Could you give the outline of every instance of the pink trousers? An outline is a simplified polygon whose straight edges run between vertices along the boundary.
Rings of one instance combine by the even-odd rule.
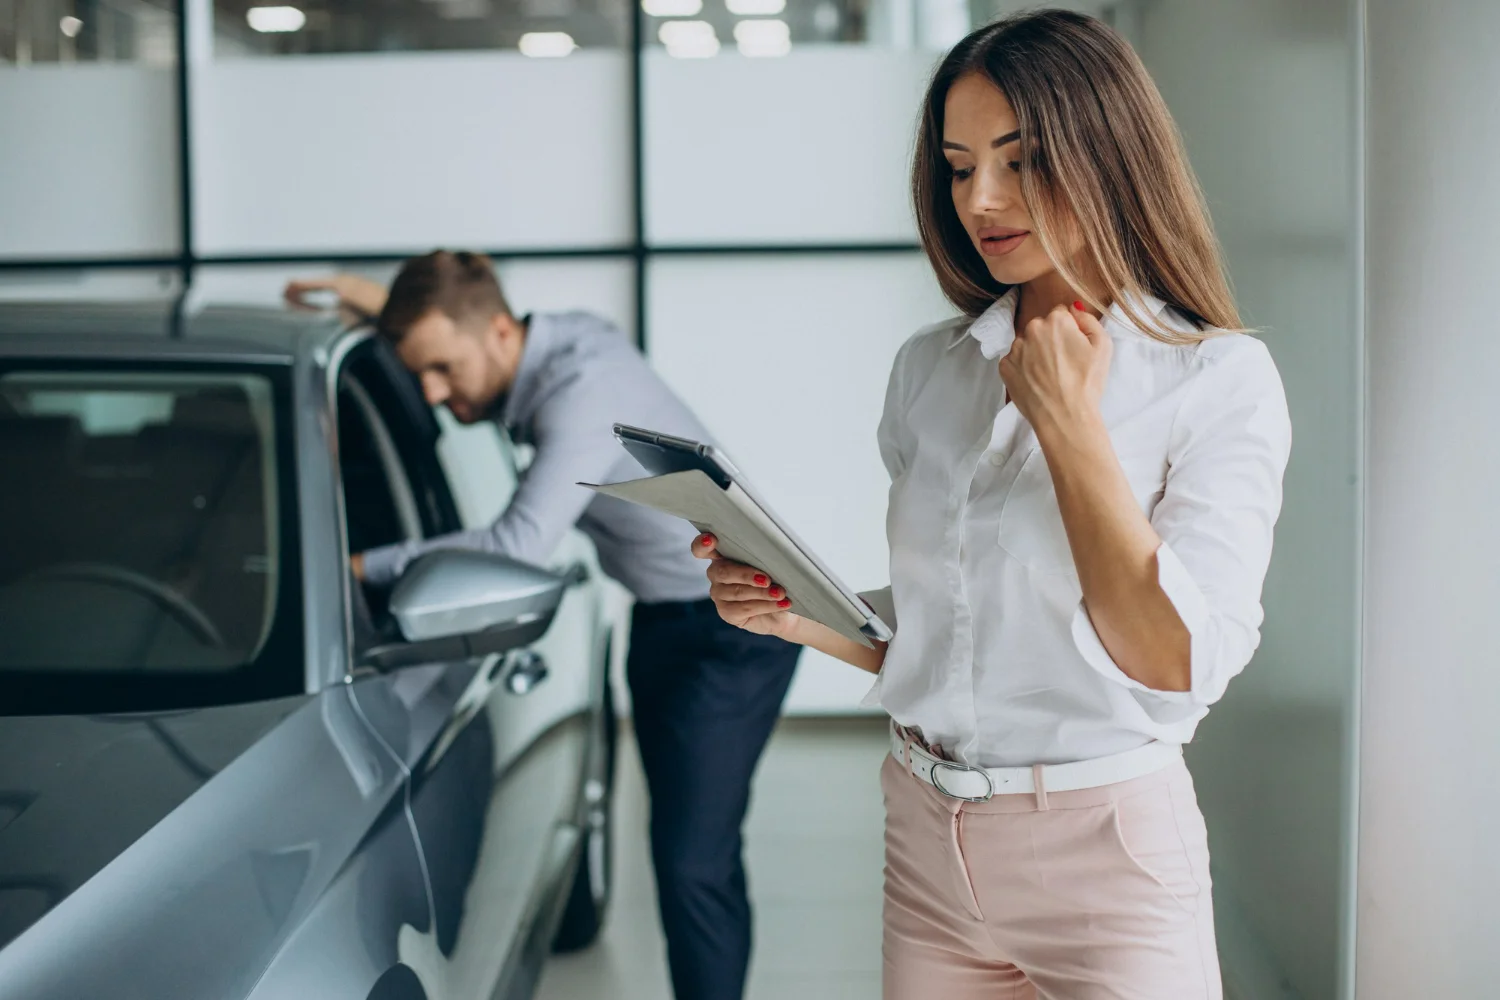
[[[881,774],[887,810],[883,948],[885,1000],[1220,1000],[1222,995],[1215,942],[1206,832],[1190,774],[1181,760],[1151,775],[1104,787],[1055,793],[1000,795],[983,804],[950,799],[887,757]]]

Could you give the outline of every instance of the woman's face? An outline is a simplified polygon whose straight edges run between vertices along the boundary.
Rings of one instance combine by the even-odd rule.
[[[946,96],[942,148],[952,170],[951,191],[956,213],[995,280],[1008,285],[1025,284],[1056,270],[1033,230],[1033,222],[1022,195],[1020,180],[1021,145],[1017,117],[1003,92],[981,73],[969,73],[955,82]]]

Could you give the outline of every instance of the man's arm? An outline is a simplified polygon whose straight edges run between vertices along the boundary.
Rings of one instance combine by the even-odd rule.
[[[284,297],[289,304],[299,308],[315,308],[307,300],[308,294],[320,291],[331,291],[336,294],[340,307],[368,320],[378,317],[388,299],[388,292],[384,285],[359,276],[348,274],[338,274],[328,278],[316,279],[294,280],[288,283],[284,291]]]
[[[424,541],[390,546],[366,552],[354,568],[364,581],[379,585],[394,583],[412,560],[430,551],[455,548],[503,554],[534,564],[544,564],[596,495],[576,483],[602,481],[622,455],[612,431],[612,422],[598,415],[612,411],[611,396],[601,380],[591,380],[585,390],[583,380],[577,379],[556,391],[539,410],[533,429],[536,457],[523,475],[509,506],[490,527],[455,533]]]

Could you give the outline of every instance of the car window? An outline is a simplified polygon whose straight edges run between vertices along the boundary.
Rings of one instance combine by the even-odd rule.
[[[339,457],[349,552],[354,553],[423,537],[422,525],[410,484],[389,430],[364,386],[347,372],[340,378],[338,410]]]
[[[300,585],[295,543],[294,475],[287,457],[292,439],[281,410],[289,396],[289,380],[247,370],[125,367],[11,367],[0,369],[0,455],[4,455],[5,481],[0,500],[0,670],[51,676],[103,673],[132,678],[228,674],[255,663],[282,633],[277,656],[300,647]],[[208,691],[183,688],[171,700],[248,696],[255,683]]]
[[[377,337],[368,337],[351,351],[341,375],[341,384],[351,379],[361,392],[359,404],[381,432],[378,437],[405,538],[430,538],[458,530],[463,526],[435,447],[441,432],[430,408],[424,401],[417,381],[401,364],[387,343]]]

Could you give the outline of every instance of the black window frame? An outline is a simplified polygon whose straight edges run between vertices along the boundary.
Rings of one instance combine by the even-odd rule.
[[[351,351],[339,374],[339,378],[350,377],[366,391],[391,437],[415,500],[423,536],[428,539],[464,529],[448,478],[437,453],[437,443],[441,437],[441,425],[423,396],[417,378],[405,368],[387,343],[378,336],[371,336]]]
[[[815,239],[788,243],[722,242],[679,244],[653,242],[648,236],[646,196],[646,133],[645,58],[654,46],[649,31],[658,20],[646,14],[637,0],[619,0],[628,28],[630,145],[629,150],[631,231],[628,240],[604,246],[521,247],[515,246],[471,246],[496,261],[591,260],[621,260],[632,265],[634,293],[634,337],[641,350],[649,355],[650,263],[655,260],[674,257],[709,257],[730,255],[821,256],[916,254],[924,250],[916,239],[890,242],[847,241]],[[23,255],[0,258],[0,272],[103,269],[173,269],[181,276],[181,297],[190,293],[198,267],[206,265],[295,265],[356,267],[362,265],[395,263],[431,251],[431,246],[370,250],[348,247],[319,252],[216,253],[199,249],[196,233],[194,192],[196,172],[191,131],[194,117],[191,110],[193,62],[189,52],[189,19],[194,17],[186,0],[176,0],[178,23],[174,88],[177,108],[176,161],[178,169],[177,198],[179,219],[175,253],[51,257]]]

